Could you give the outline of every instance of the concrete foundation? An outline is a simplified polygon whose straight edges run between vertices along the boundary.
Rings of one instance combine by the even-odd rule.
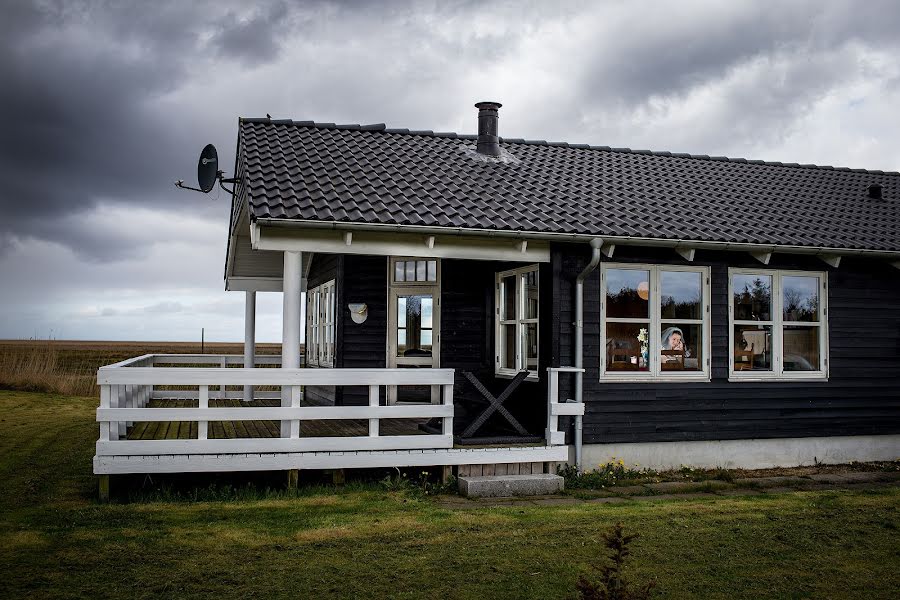
[[[472,476],[463,476],[458,478],[460,495],[472,498],[491,498],[521,496],[534,496],[560,493],[564,486],[564,479],[558,475],[550,474],[532,474],[528,475]]]
[[[810,465],[818,463],[827,464],[873,461],[890,461],[900,458],[900,435],[856,436],[730,440],[687,442],[668,442],[591,444],[583,446],[583,468],[587,471],[596,469],[598,465],[622,459],[628,467],[650,468],[659,470],[676,469],[683,465],[701,468],[737,468],[754,469]],[[570,453],[570,463],[575,459]]]

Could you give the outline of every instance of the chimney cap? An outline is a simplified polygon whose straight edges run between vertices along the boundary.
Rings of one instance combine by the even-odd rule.
[[[869,197],[875,199],[882,199],[883,195],[882,189],[883,189],[882,185],[878,183],[873,183],[868,186],[867,191]]]
[[[503,106],[501,103],[492,101],[483,101],[475,103],[475,107],[481,110],[492,110],[490,109],[496,110]]]

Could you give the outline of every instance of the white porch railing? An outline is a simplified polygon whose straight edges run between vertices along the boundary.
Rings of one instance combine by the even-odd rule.
[[[229,364],[243,364],[242,356],[180,355],[145,355],[100,368],[97,375],[102,394],[96,418],[101,427],[96,456],[133,456],[283,453],[334,451],[444,449],[453,447],[453,391],[454,371],[450,369],[319,369],[231,368]],[[364,386],[368,388],[368,406],[300,406],[302,386]],[[281,438],[247,437],[232,439],[208,439],[209,421],[255,421],[259,420],[282,421]],[[172,422],[197,421],[196,439],[136,440],[124,439],[132,422]],[[242,398],[242,392],[228,393],[227,386],[274,386],[282,390],[266,393],[282,399],[282,406],[247,406],[209,407],[210,387],[217,387],[222,398]],[[379,405],[380,386],[441,386],[441,403],[397,406]],[[302,423],[320,420],[368,420],[368,434],[364,436],[300,437]],[[379,419],[419,419],[442,417],[442,429],[440,434],[379,435]],[[148,403],[155,397],[197,399],[197,408],[151,408]],[[280,364],[280,357],[259,356],[256,364]],[[165,390],[161,387],[192,388]]]
[[[573,400],[565,400],[560,403],[559,394],[559,373],[583,373],[585,369],[573,367],[551,367],[547,368],[548,376],[548,425],[546,431],[546,441],[548,446],[565,445],[565,432],[559,430],[559,416],[574,416],[579,420],[584,414],[584,404]],[[577,431],[581,428],[576,426]]]

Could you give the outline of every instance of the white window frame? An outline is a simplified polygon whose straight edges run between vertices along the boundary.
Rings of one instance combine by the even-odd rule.
[[[334,366],[335,353],[336,325],[336,309],[335,280],[331,280],[306,291],[306,366],[330,368]]]
[[[808,380],[827,381],[829,365],[828,320],[827,305],[827,272],[821,271],[784,270],[745,268],[729,268],[728,275],[729,352],[729,381],[785,381]],[[756,323],[772,326],[772,351],[774,364],[772,371],[734,371],[734,325],[752,325]],[[741,320],[734,319],[734,305],[733,278],[735,274],[748,275],[763,275],[772,277],[771,305],[771,320],[762,322]],[[819,313],[817,322],[807,322],[783,321],[783,288],[782,281],[785,276],[819,277]],[[819,327],[819,369],[815,371],[783,371],[783,338],[784,326]]]
[[[710,381],[711,347],[710,267],[706,266],[691,266],[656,264],[618,263],[602,263],[601,272],[600,301],[601,305],[600,328],[600,382],[607,382],[706,382]],[[661,365],[660,352],[651,345],[648,354],[650,365],[649,371],[607,371],[607,322],[633,323],[643,321],[647,322],[649,340],[659,340],[661,335],[661,309],[660,276],[661,271],[699,273],[701,277],[701,319],[665,319],[665,321],[686,324],[701,325],[702,335],[702,356],[701,371],[678,371],[662,370]],[[610,318],[606,317],[607,275],[608,270],[632,270],[649,271],[650,296],[653,300],[650,304],[648,318]]]
[[[522,275],[532,272],[537,272],[538,291],[541,285],[539,263],[495,273],[495,375],[503,377],[513,377],[523,370],[528,370],[527,380],[534,381],[539,380],[539,368],[536,364],[535,369],[529,369],[526,363],[525,348],[528,324],[536,324],[538,353],[537,360],[540,364],[540,294],[538,300],[538,318],[524,318],[526,311],[526,299],[525,279]],[[505,305],[504,291],[502,285],[502,280],[508,277],[515,277],[517,298],[516,307],[516,315],[514,319],[501,320],[501,307]],[[513,369],[501,367],[505,362],[502,339],[502,329],[504,325],[516,325],[516,346],[514,363],[517,367]]]

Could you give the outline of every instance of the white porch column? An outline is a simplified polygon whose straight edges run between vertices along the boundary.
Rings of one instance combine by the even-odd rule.
[[[255,324],[256,302],[256,291],[245,291],[245,329],[244,352],[244,368],[255,368]],[[253,399],[253,386],[245,385],[243,391],[243,397],[245,402],[251,402]]]
[[[295,369],[300,367],[300,334],[302,261],[302,252],[284,251],[283,289],[283,323],[282,346],[282,369]],[[291,387],[286,386],[282,388],[281,403],[282,407],[291,407],[293,398],[299,399],[299,390],[295,390]],[[299,422],[281,421],[281,437],[293,437],[299,433],[292,431],[291,425]]]

